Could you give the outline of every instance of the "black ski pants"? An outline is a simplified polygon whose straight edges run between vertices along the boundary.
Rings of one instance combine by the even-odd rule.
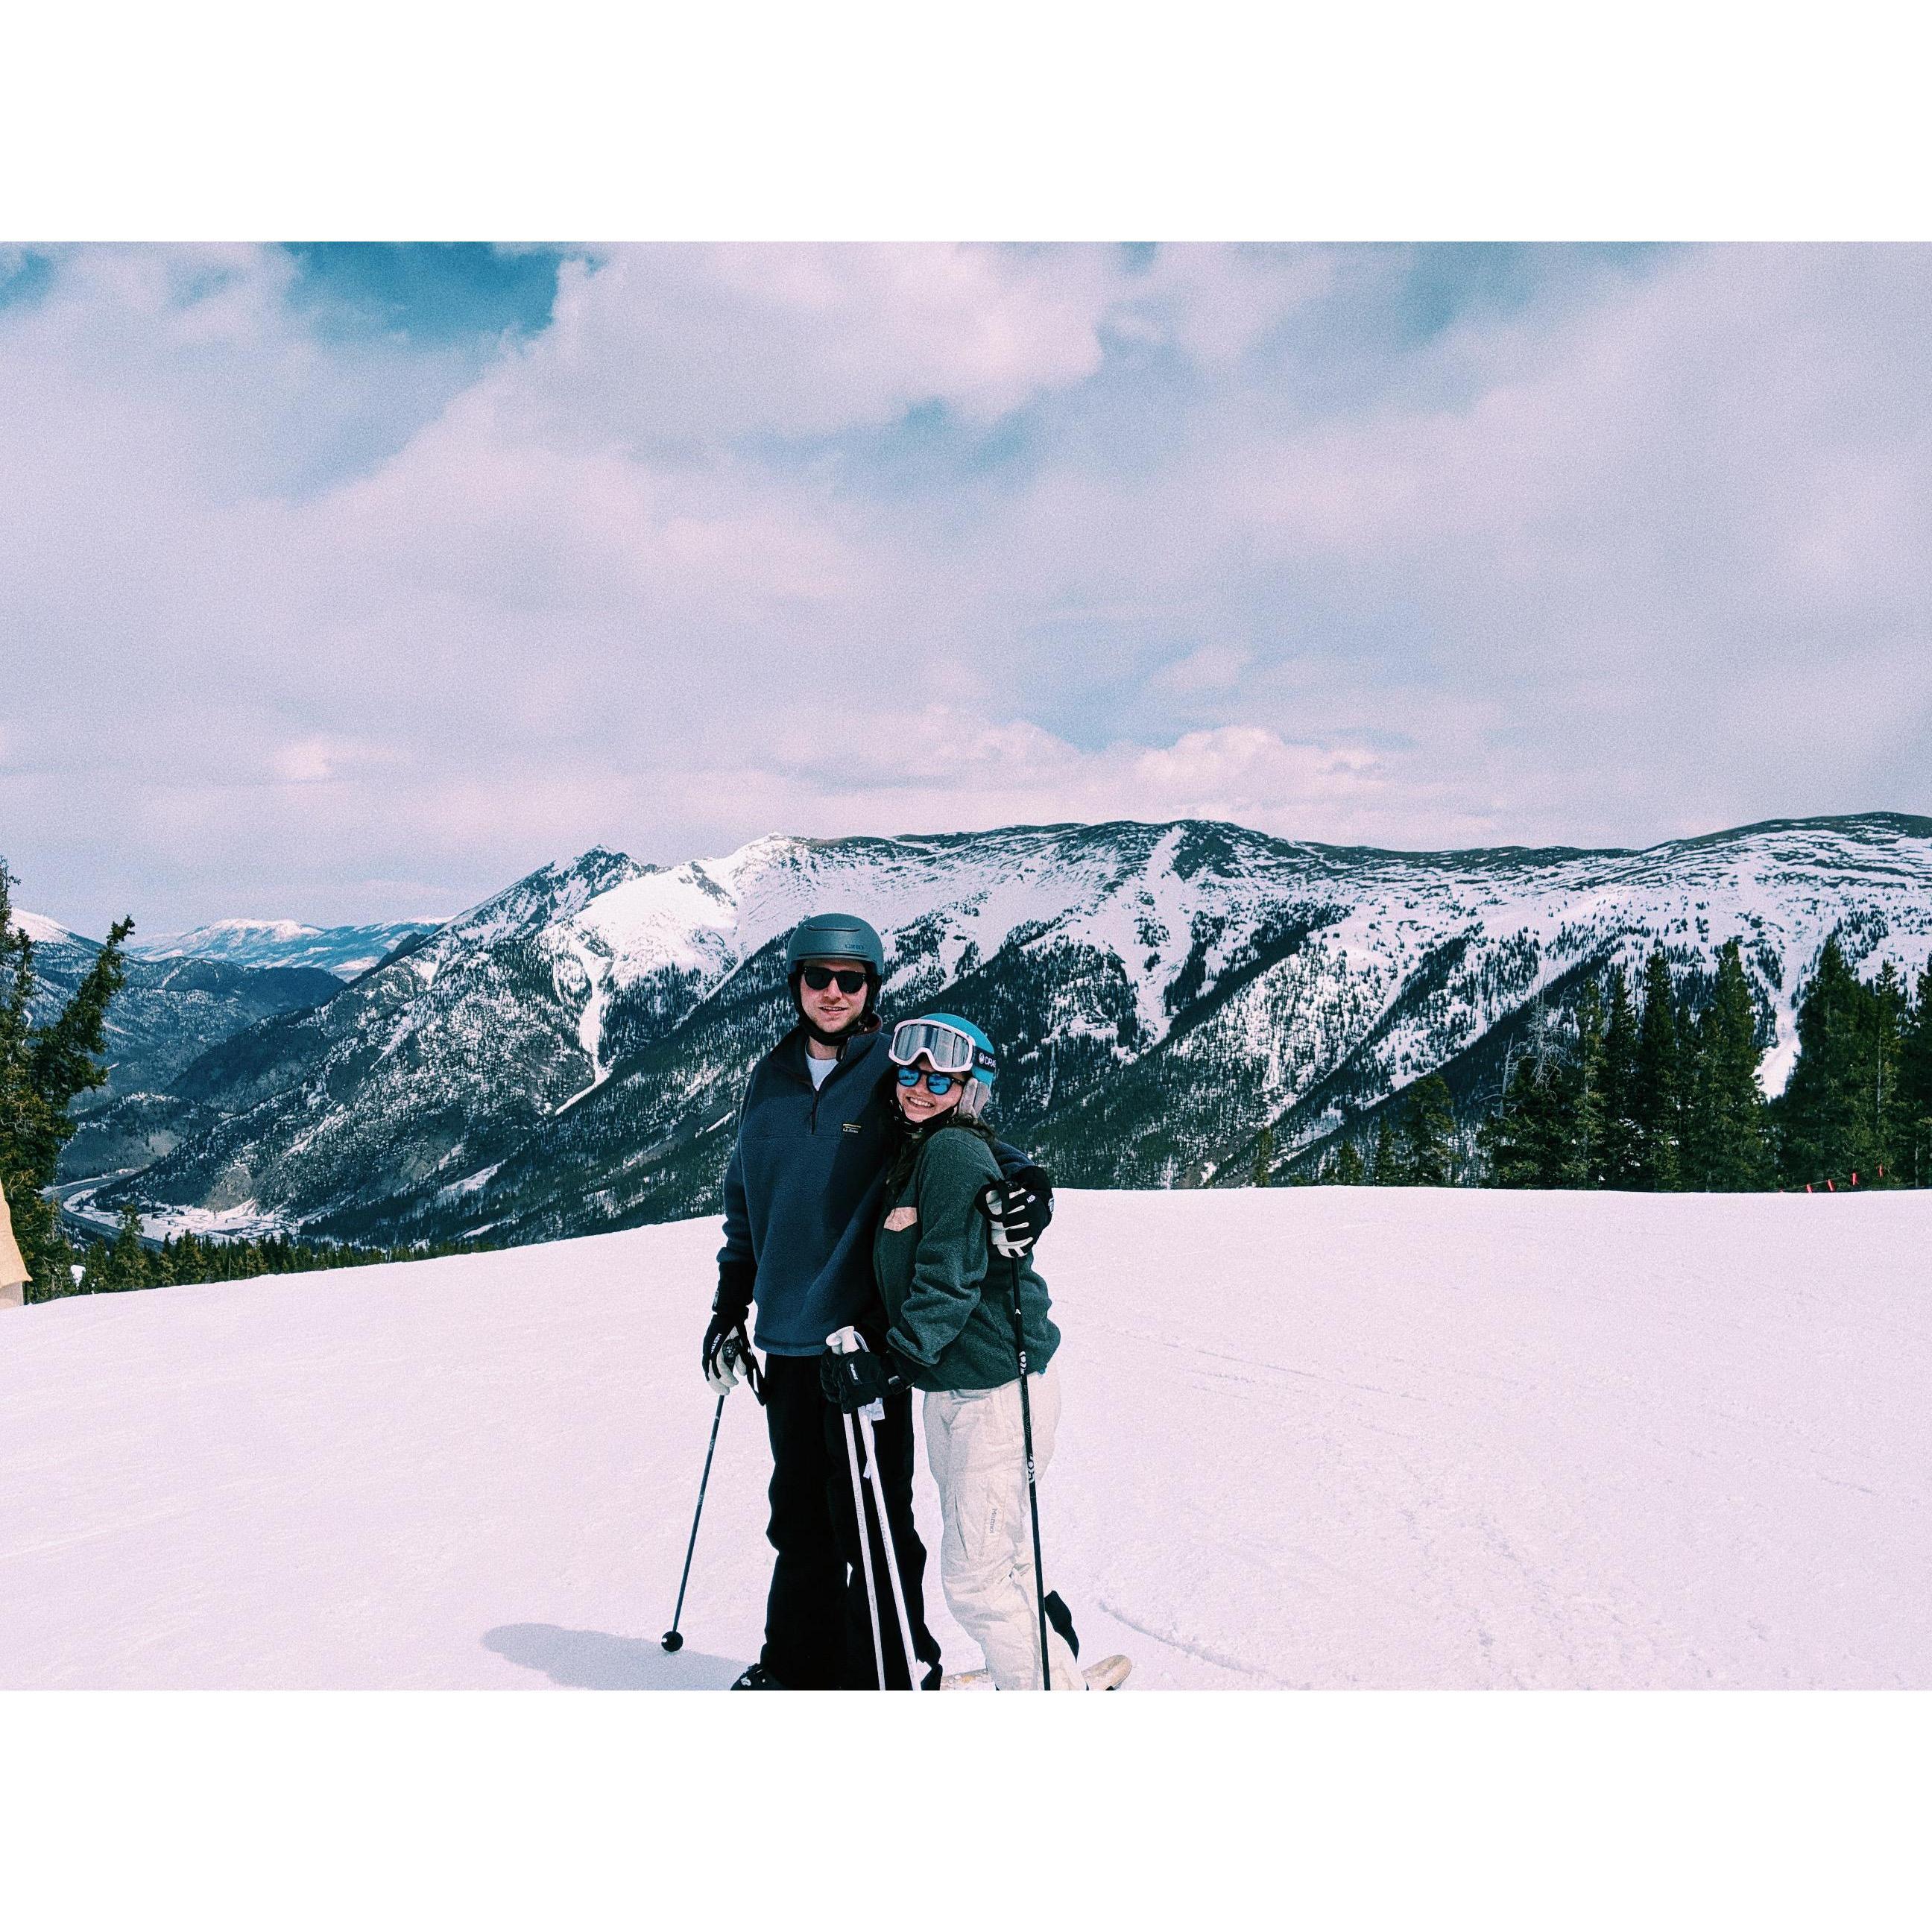
[[[774,1461],[768,1538],[776,1552],[760,1662],[788,1688],[876,1689],[878,1682],[847,1450],[845,1418],[821,1394],[819,1358],[766,1357],[766,1416]],[[923,1618],[922,1581],[926,1556],[912,1520],[914,1450],[911,1391],[886,1400],[885,1419],[872,1425],[916,1654],[931,1670],[941,1654]],[[889,1688],[909,1688],[860,1433],[858,1448]]]

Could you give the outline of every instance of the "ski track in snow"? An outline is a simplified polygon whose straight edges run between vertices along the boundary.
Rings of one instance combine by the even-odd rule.
[[[1046,1575],[1074,1607],[1085,1655],[1132,1654],[1133,1688],[1932,1688],[1932,1441],[1923,1414],[1932,1376],[1931,1196],[1628,1197],[1301,1188],[1208,1194],[1066,1193],[1041,1256],[1066,1336],[1060,1442],[1042,1479]],[[693,1366],[715,1271],[717,1224],[710,1220],[436,1262],[64,1302],[0,1316],[0,1686],[718,1688],[756,1653],[768,1573],[763,1420],[743,1396],[728,1402],[676,1656],[662,1653],[713,1404]],[[936,1567],[938,1523],[922,1451],[917,1508],[930,1551],[926,1598],[951,1670],[980,1660],[944,1610]]]

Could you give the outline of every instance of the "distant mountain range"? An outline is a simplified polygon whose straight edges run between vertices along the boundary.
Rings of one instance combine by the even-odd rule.
[[[129,958],[124,986],[110,1004],[106,1023],[108,1077],[106,1087],[82,1104],[97,1111],[104,1102],[170,1089],[177,1073],[208,1049],[260,1021],[299,1010],[332,997],[343,983],[334,975],[305,968],[250,968],[202,958],[184,957],[154,961]],[[33,1010],[37,1022],[51,1018],[90,969],[100,949],[99,942],[76,935],[45,918],[22,913],[17,922],[34,941],[38,989]],[[104,1163],[92,1162],[84,1139],[80,1144],[80,1172],[99,1172]]]
[[[1392,1096],[1440,1069],[1465,1119],[1493,1104],[1510,1042],[1588,980],[1660,944],[1694,998],[1725,940],[1738,938],[1759,1009],[1766,1088],[1780,1089],[1796,1053],[1795,1006],[1826,936],[1837,928],[1855,962],[1889,956],[1915,973],[1932,953],[1932,820],[1882,814],[1771,823],[1636,851],[1556,849],[1406,854],[1288,842],[1211,821],[1060,826],[938,837],[758,841],[726,858],[656,869],[602,848],[532,874],[315,1003],[257,1019],[178,1064],[161,1090],[124,1095],[91,1118],[84,1156],[94,1172],[141,1167],[99,1195],[191,1220],[248,1217],[344,1237],[546,1238],[711,1210],[745,1077],[790,1019],[782,974],[784,934],[808,910],[854,909],[886,935],[888,1014],[946,1006],[979,1017],[1000,1046],[1001,1123],[1072,1185],[1144,1186],[1245,1183],[1265,1126],[1283,1174],[1311,1163],[1336,1137],[1366,1136]]]
[[[440,921],[419,920],[320,928],[290,921],[232,918],[182,933],[134,941],[128,948],[132,956],[154,961],[191,957],[250,968],[304,968],[322,970],[343,978],[352,978],[380,964],[398,946],[436,928]]]

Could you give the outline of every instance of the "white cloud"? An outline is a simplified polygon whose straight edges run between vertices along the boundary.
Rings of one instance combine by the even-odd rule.
[[[1252,648],[1210,640],[1162,667],[1156,681],[1165,688],[1179,694],[1228,691],[1237,688],[1255,659]]]
[[[1079,382],[1100,365],[1097,325],[1121,278],[1113,258],[1097,250],[1037,251],[918,244],[630,245],[566,268],[553,328],[500,375],[502,404],[544,436],[638,449],[712,446],[746,434],[818,435],[890,421],[910,407],[936,401],[978,422],[992,421],[1044,391]]]
[[[622,249],[566,272],[554,327],[475,369],[400,342],[326,340],[290,307],[286,258],[255,249],[76,250],[41,299],[0,310],[0,670],[6,685],[6,835],[40,903],[82,922],[164,892],[168,922],[253,908],[319,918],[416,910],[598,838],[664,859],[767,830],[927,830],[1023,819],[1204,813],[1302,836],[1420,844],[1541,838],[1632,842],[1788,810],[1930,807],[1932,566],[1922,507],[1932,494],[1932,250],[1708,250],[1404,343],[1383,315],[1391,268],[1340,252],[920,248]]]

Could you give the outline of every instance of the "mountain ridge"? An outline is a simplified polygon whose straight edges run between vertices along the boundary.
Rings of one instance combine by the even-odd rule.
[[[1780,1086],[1795,1048],[1796,998],[1827,932],[1840,928],[1855,962],[1883,946],[1911,970],[1932,953],[1932,820],[1885,813],[1779,820],[1643,848],[1501,848],[1437,856],[1288,841],[1218,820],[1127,820],[893,838],[759,838],[722,856],[652,867],[604,846],[537,868],[313,1008],[264,1019],[184,1066],[165,1108],[170,1150],[104,1194],[182,1216],[251,1212],[342,1237],[542,1238],[710,1208],[744,1075],[789,1022],[782,943],[806,911],[837,906],[868,916],[886,937],[889,1012],[951,1006],[976,1013],[1000,1046],[1002,1119],[1073,1185],[1215,1185],[1244,1178],[1264,1126],[1287,1169],[1438,1066],[1456,1069],[1465,1117],[1480,1112],[1496,1052],[1541,1004],[1563,1004],[1585,978],[1661,946],[1694,1000],[1726,938],[1742,940],[1760,1022],[1766,1086]]]

